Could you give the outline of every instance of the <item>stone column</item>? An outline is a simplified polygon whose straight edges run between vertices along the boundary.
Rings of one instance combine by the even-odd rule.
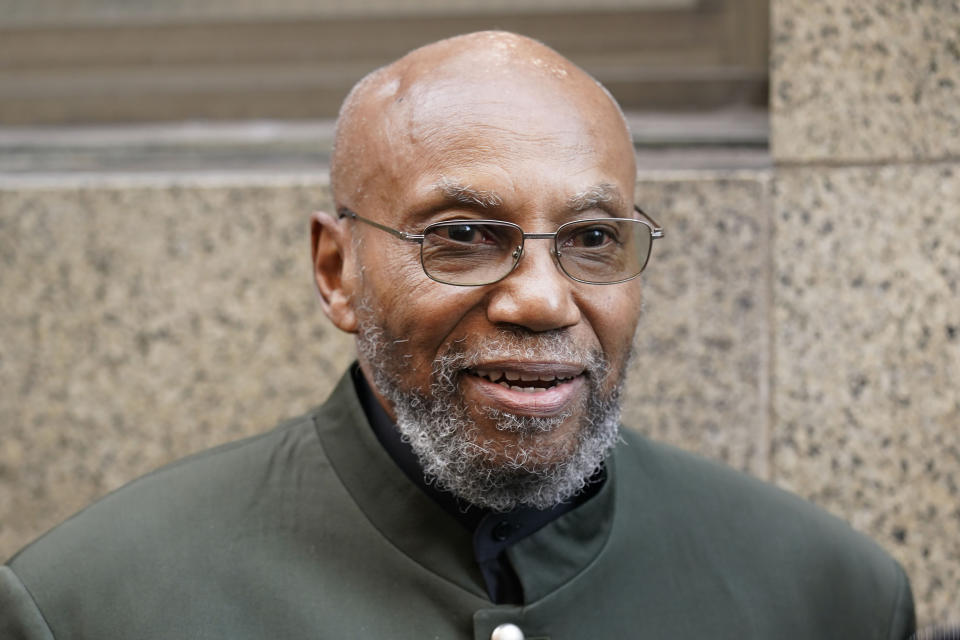
[[[891,550],[911,575],[921,625],[956,617],[960,580],[960,243],[960,3],[943,1],[775,0],[772,7],[771,112],[775,170],[773,196],[773,257],[772,478],[844,517]]]

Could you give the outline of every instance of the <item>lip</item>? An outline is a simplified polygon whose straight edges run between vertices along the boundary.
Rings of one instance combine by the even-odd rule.
[[[504,360],[502,361],[485,361],[469,367],[470,370],[500,370],[539,375],[554,375],[558,377],[574,377],[584,373],[584,366],[574,363],[568,363],[544,361],[514,361]]]
[[[467,371],[463,375],[462,380],[468,395],[473,395],[478,405],[495,408],[512,414],[542,417],[548,417],[556,415],[569,408],[580,396],[586,381],[583,366],[574,364],[549,362],[486,362],[469,368],[473,370],[506,371],[529,375],[552,375],[559,378],[571,378],[538,392],[527,392],[514,390]]]

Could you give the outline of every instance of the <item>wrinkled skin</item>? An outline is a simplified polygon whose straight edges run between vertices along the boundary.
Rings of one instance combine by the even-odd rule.
[[[430,222],[458,218],[492,218],[515,222],[529,232],[551,232],[572,219],[607,216],[631,217],[635,176],[634,152],[621,114],[606,92],[574,65],[543,45],[512,34],[488,32],[443,41],[415,51],[360,83],[341,112],[331,175],[336,205],[395,228],[418,234]],[[473,424],[464,437],[486,450],[491,463],[507,464],[520,437],[549,462],[571,454],[583,425],[589,389],[610,394],[621,381],[641,310],[640,279],[604,286],[577,283],[560,272],[546,240],[528,240],[518,267],[502,281],[487,286],[459,287],[438,283],[425,276],[419,261],[419,247],[363,224],[320,212],[314,215],[312,232],[315,276],[327,315],[341,330],[356,333],[362,321],[375,323],[397,345],[393,366],[398,382],[410,390],[427,394],[434,381],[435,360],[479,340],[506,334],[521,336],[557,335],[577,353],[600,353],[609,368],[602,380],[587,380],[582,362],[558,362],[552,356],[492,354],[480,367],[539,374],[556,370],[575,377],[551,392],[549,401],[518,394],[461,369],[453,382]],[[562,417],[553,427],[534,434],[505,430],[490,415],[499,411],[523,416]],[[375,366],[361,351],[360,365],[388,413],[395,418],[392,403],[376,385]],[[589,193],[601,193],[603,198],[583,199]]]

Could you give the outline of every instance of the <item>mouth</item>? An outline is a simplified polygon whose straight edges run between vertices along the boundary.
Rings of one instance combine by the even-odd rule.
[[[495,369],[477,369],[467,369],[468,374],[482,378],[511,390],[526,393],[541,393],[561,384],[568,382],[577,376],[563,374],[528,372],[515,370]]]
[[[478,406],[493,408],[518,415],[551,416],[570,410],[580,397],[585,385],[586,372],[582,366],[554,363],[489,363],[467,369],[463,378],[465,389]]]

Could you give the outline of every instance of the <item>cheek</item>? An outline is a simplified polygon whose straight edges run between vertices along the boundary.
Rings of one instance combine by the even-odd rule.
[[[422,285],[426,278],[420,265],[419,253],[413,249],[417,246],[402,241],[384,242],[372,242],[368,239],[360,248],[359,270],[364,294],[373,305],[378,317],[387,321],[394,307],[402,307],[402,300],[408,292]]]
[[[432,367],[432,363],[445,344],[458,335],[466,317],[477,307],[478,291],[470,288],[454,287],[429,280],[416,260],[412,266],[408,263],[395,263],[388,268],[379,269],[376,274],[368,270],[365,279],[365,290],[378,322],[386,328],[392,339],[404,341],[403,350],[410,355],[418,370],[422,365],[429,371]]]
[[[638,282],[632,281],[621,285],[613,285],[595,293],[591,298],[588,310],[584,313],[589,319],[605,354],[614,363],[618,363],[627,356],[640,318],[642,302],[640,286]]]

